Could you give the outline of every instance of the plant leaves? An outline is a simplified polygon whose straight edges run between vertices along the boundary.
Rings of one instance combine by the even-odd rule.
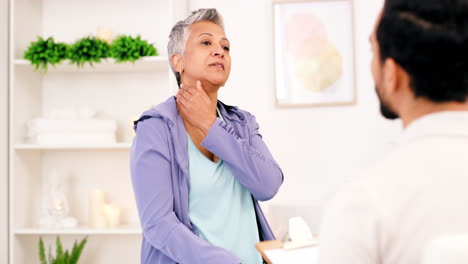
[[[141,36],[139,35],[134,38],[130,36],[121,35],[116,38],[112,44],[111,55],[116,61],[117,63],[129,61],[134,62],[144,56],[158,56],[156,48],[145,40],[141,40]]]
[[[37,37],[37,41],[31,43],[24,53],[23,58],[29,61],[36,71],[46,73],[49,65],[55,66],[61,63],[64,59],[68,59],[79,68],[88,63],[93,67],[93,63],[99,63],[103,59],[111,57],[115,59],[117,63],[129,61],[134,62],[144,56],[158,56],[157,49],[145,40],[142,40],[140,34],[136,37],[121,35],[115,39],[111,45],[104,41],[91,36],[84,37],[78,40],[74,43],[70,45],[63,43],[56,43],[53,37],[44,38],[40,36]]]
[[[77,245],[75,240],[75,242],[72,249],[72,252],[71,252],[69,264],[76,264],[83,250],[83,249],[87,242],[87,237],[86,237]]]
[[[61,43],[56,43],[53,37],[45,39],[39,36],[36,42],[31,42],[29,46],[23,55],[23,58],[30,61],[31,65],[33,65],[35,69],[43,72],[47,72],[48,64],[54,65],[60,63],[62,60],[67,58],[68,51],[68,45]]]
[[[78,67],[82,67],[87,61],[92,67],[92,62],[98,62],[102,59],[110,57],[111,51],[111,46],[107,43],[99,39],[94,37],[89,36],[81,39],[77,41],[70,47],[69,54],[69,58],[72,64],[76,64]]]
[[[45,250],[44,243],[42,239],[42,237],[40,237],[39,244],[39,256],[41,264],[47,264],[47,262],[45,254]]]
[[[56,241],[56,258],[58,258],[62,257],[63,253],[63,249],[61,241],[59,236],[57,236]]]

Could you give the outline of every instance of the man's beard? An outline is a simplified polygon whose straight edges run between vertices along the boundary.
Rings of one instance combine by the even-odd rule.
[[[380,107],[381,114],[386,118],[391,120],[398,119],[399,117],[397,113],[390,108],[379,93],[377,87],[375,87],[375,89],[378,99],[379,99]]]

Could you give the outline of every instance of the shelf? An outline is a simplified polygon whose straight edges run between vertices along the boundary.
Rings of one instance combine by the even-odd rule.
[[[67,73],[94,72],[130,72],[153,71],[159,71],[168,70],[169,68],[168,60],[166,56],[153,56],[149,57],[144,57],[134,63],[129,62],[121,63],[115,63],[115,60],[111,58],[107,59],[101,61],[101,63],[95,63],[92,67],[88,63],[80,69],[75,65],[70,65],[68,60],[63,61],[63,62],[55,67],[49,65],[47,73]],[[29,67],[32,69],[34,68],[28,60],[20,59],[16,59],[14,62],[15,66],[20,67]]]
[[[14,146],[14,150],[129,150],[131,147],[131,143],[115,143],[117,144],[87,145],[52,145],[48,144],[48,145],[25,144],[18,144]]]
[[[111,229],[96,229],[85,227],[79,227],[72,229],[45,229],[27,228],[17,229],[12,232],[16,235],[75,235],[141,235],[142,233],[140,228],[136,227],[123,227]]]
[[[8,52],[9,64],[8,101],[8,190],[6,194],[8,202],[8,237],[7,250],[1,250],[0,255],[5,251],[9,257],[5,264],[29,264],[38,262],[37,250],[39,237],[43,237],[46,243],[52,245],[56,236],[60,236],[68,246],[75,239],[89,236],[91,249],[86,246],[82,259],[84,263],[102,264],[113,263],[140,263],[142,230],[138,222],[138,213],[129,175],[129,159],[134,133],[131,123],[141,112],[173,95],[177,88],[166,50],[169,33],[175,22],[189,15],[189,0],[144,0],[135,5],[134,1],[119,1],[119,5],[110,5],[104,1],[87,0],[74,2],[72,9],[67,1],[53,0],[42,1],[18,0],[6,0],[9,4],[9,43]],[[111,29],[113,38],[122,35],[140,36],[157,47],[160,55],[143,57],[135,62],[116,63],[115,59],[109,58],[92,65],[87,63],[80,68],[66,59],[54,66],[48,65],[47,71],[36,70],[29,60],[24,59],[23,54],[38,37],[54,37],[56,41],[71,44],[81,37],[97,35],[100,27],[105,31]],[[116,140],[106,140],[84,141],[77,137],[50,141],[29,141],[27,123],[41,116],[48,115],[66,116],[81,108],[94,109],[100,117],[117,121]],[[55,169],[64,187],[70,208],[74,208],[78,226],[66,229],[43,228],[39,225],[41,202],[45,198],[41,188]],[[114,228],[95,228],[85,220],[89,205],[89,192],[95,189],[104,190],[106,202],[114,204],[121,209],[121,226]]]

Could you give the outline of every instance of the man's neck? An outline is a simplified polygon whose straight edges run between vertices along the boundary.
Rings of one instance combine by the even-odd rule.
[[[450,111],[468,111],[468,100],[465,102],[451,102],[437,103],[429,101],[426,99],[417,99],[405,112],[400,115],[401,119],[403,123],[403,127],[405,128],[413,122],[418,119],[426,115],[427,115],[439,112]]]

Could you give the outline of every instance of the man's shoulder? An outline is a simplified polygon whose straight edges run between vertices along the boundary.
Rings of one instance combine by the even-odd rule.
[[[337,207],[341,207],[362,206],[375,209],[380,211],[380,213],[391,212],[396,206],[398,199],[405,199],[404,197],[411,194],[415,188],[418,188],[417,182],[419,177],[414,170],[415,163],[418,163],[417,157],[412,160],[406,157],[413,155],[408,149],[400,148],[396,148],[390,152],[371,166],[353,175],[354,179],[341,187],[330,203]]]
[[[353,179],[347,183],[342,185],[330,201],[328,206],[338,207],[342,208],[361,205],[368,208],[381,208],[383,203],[397,193],[400,180],[406,178],[404,169],[398,164],[398,160],[394,159],[394,153],[391,153],[373,164],[373,165],[354,174]]]
[[[334,196],[330,199],[329,206],[331,207],[344,208],[352,206],[350,205],[357,206],[362,205],[368,208],[370,204],[375,200],[375,187],[372,187],[375,185],[374,180],[363,173],[359,178],[341,186]]]

